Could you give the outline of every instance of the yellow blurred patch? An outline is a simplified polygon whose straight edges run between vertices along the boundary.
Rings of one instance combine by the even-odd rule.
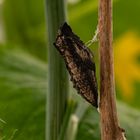
[[[125,34],[121,37],[122,38],[116,40],[114,44],[114,55],[115,71],[116,81],[120,88],[121,88],[123,95],[126,98],[124,99],[131,100],[133,97],[134,87],[133,85],[134,81],[140,81],[140,66],[137,62],[136,64],[136,59],[140,54],[140,37],[139,37],[133,32],[129,32]]]

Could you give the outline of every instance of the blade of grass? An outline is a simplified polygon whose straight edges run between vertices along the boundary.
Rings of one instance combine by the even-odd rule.
[[[63,122],[64,115],[66,107],[66,103],[68,94],[68,83],[66,70],[63,62],[60,57],[60,56],[53,46],[53,42],[55,41],[56,34],[58,29],[60,26],[65,20],[65,5],[64,0],[46,0],[46,11],[47,21],[48,43],[49,41],[48,50],[48,85],[47,104],[47,140],[57,140],[60,132],[60,129],[61,125]]]
[[[69,140],[69,137],[73,137],[72,136],[70,133],[74,130],[69,130],[69,126],[71,119],[71,115],[72,117],[74,110],[75,112],[76,107],[76,103],[72,100],[71,99],[68,103],[67,108],[64,119],[63,123],[61,127],[61,130],[59,135],[59,139],[57,140]]]

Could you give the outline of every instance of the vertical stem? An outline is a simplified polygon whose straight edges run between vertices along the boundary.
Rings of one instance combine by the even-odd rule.
[[[66,70],[64,64],[57,51],[53,45],[53,43],[55,40],[58,29],[60,26],[65,20],[65,5],[64,0],[46,0],[46,9],[47,23],[48,29],[47,27],[48,37],[48,43],[49,41],[48,50],[48,84],[47,103],[47,135],[46,139],[49,140],[57,140],[60,130],[60,129],[63,119],[66,107],[66,104],[68,92],[68,83]]]
[[[112,0],[99,0],[99,36],[100,52],[99,50],[100,56],[100,103],[101,123],[101,139],[104,140],[122,140],[124,139],[123,135],[122,130],[119,126],[118,122],[116,106],[115,96],[114,77],[114,70],[113,65],[114,67],[113,60],[113,56],[112,37],[113,39],[112,32]]]

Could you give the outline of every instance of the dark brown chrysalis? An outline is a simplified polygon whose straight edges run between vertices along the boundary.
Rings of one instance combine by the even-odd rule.
[[[97,107],[98,107],[98,102],[97,104],[98,96],[97,83],[96,79],[95,64],[92,59],[92,55],[91,51],[87,48],[77,35],[76,35],[73,33],[71,28],[66,24],[68,23],[64,23],[63,26],[60,27],[56,40],[54,44],[57,49],[63,57],[64,58],[67,69],[68,70],[71,77],[71,80],[73,83],[74,88],[76,88],[79,94],[83,97],[90,103],[94,106]]]

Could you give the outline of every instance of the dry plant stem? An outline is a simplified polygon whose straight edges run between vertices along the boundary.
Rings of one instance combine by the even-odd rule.
[[[112,36],[112,0],[100,0],[99,5],[99,36],[100,52],[99,50],[100,56],[100,99],[100,103],[101,123],[101,140],[124,140],[123,133],[123,129],[120,128],[117,116],[116,104],[115,100],[115,96],[114,77],[113,58]]]

